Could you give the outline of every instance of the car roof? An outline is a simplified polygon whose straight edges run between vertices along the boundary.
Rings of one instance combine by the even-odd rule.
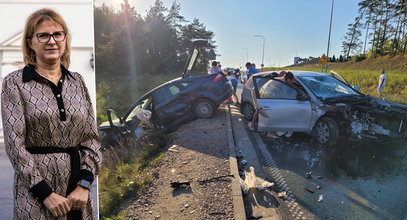
[[[324,73],[308,71],[295,70],[293,71],[289,71],[292,72],[294,76],[298,77],[309,76],[325,76],[329,74]],[[271,75],[273,72],[277,72],[278,73],[284,70],[279,70],[277,71],[272,71],[262,72],[254,74],[252,75],[255,76],[263,76],[263,77]]]
[[[197,80],[197,78],[201,78],[207,75],[204,75],[200,76],[191,76],[183,78],[181,77],[176,78],[163,83],[157,86],[149,91],[142,96],[144,96],[166,85],[171,84],[175,82],[192,81]]]

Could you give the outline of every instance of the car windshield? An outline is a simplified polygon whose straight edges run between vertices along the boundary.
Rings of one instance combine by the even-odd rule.
[[[152,97],[150,96],[146,98],[139,102],[139,104],[135,106],[131,112],[129,113],[125,119],[125,122],[128,122],[132,120],[137,117],[137,114],[142,110],[147,110],[151,111],[152,109],[152,105],[151,107],[152,101],[151,103]]]
[[[331,76],[327,75],[325,76],[305,76],[299,77],[302,82],[312,91],[317,98],[324,100],[328,99],[354,95],[358,95],[358,93],[348,86],[347,85]]]

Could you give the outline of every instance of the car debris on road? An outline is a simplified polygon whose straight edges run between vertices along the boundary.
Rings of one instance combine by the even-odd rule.
[[[323,199],[323,195],[320,195],[318,199],[318,202],[322,202],[324,198]]]
[[[188,181],[178,181],[174,182],[170,182],[170,186],[173,188],[185,188],[190,187],[190,182]]]

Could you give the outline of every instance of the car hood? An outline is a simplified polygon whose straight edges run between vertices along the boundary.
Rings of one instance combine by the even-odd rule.
[[[402,104],[389,101],[380,99],[372,96],[359,94],[361,95],[351,95],[332,98],[327,99],[322,102],[330,106],[332,106],[341,103],[351,106],[357,106],[363,109],[372,111],[380,114],[381,113],[385,114],[391,112],[396,114],[402,117],[407,117],[407,105]]]
[[[348,95],[333,97],[322,100],[324,103],[328,104],[343,103],[347,103],[352,104],[362,102],[368,102],[372,100],[371,97],[365,95],[359,94],[357,95]]]

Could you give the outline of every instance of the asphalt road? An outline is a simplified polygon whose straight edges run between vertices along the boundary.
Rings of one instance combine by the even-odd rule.
[[[316,144],[308,134],[295,133],[291,138],[281,137],[277,139],[267,137],[263,134],[249,132],[252,140],[256,146],[263,145],[265,150],[272,158],[267,159],[264,155],[262,161],[265,169],[271,169],[269,176],[270,180],[276,183],[281,191],[286,191],[298,203],[298,207],[288,204],[281,205],[281,212],[286,219],[301,219],[301,215],[317,219],[367,219],[371,220],[380,219],[407,219],[407,145],[405,141],[370,142],[362,141],[358,143],[346,141],[346,137],[334,147],[325,148]],[[240,99],[240,88],[237,93]]]
[[[304,134],[296,134],[292,137],[273,139],[260,135],[268,151],[272,157],[282,177],[282,181],[288,186],[287,191],[291,191],[294,197],[301,207],[301,211],[311,214],[320,219],[407,219],[407,144],[403,142],[384,143],[380,144],[370,143],[353,143],[344,141],[332,148],[324,148],[312,141],[310,137]],[[311,171],[311,179],[306,175]],[[321,197],[323,201],[318,201]]]
[[[8,157],[5,151],[4,142],[0,142],[0,198],[0,220],[8,220],[13,219],[13,180],[14,172]],[[97,196],[96,193],[97,189],[95,180],[92,186],[92,193],[93,201],[96,201]],[[95,211],[97,210],[96,208],[97,204],[94,202]]]

